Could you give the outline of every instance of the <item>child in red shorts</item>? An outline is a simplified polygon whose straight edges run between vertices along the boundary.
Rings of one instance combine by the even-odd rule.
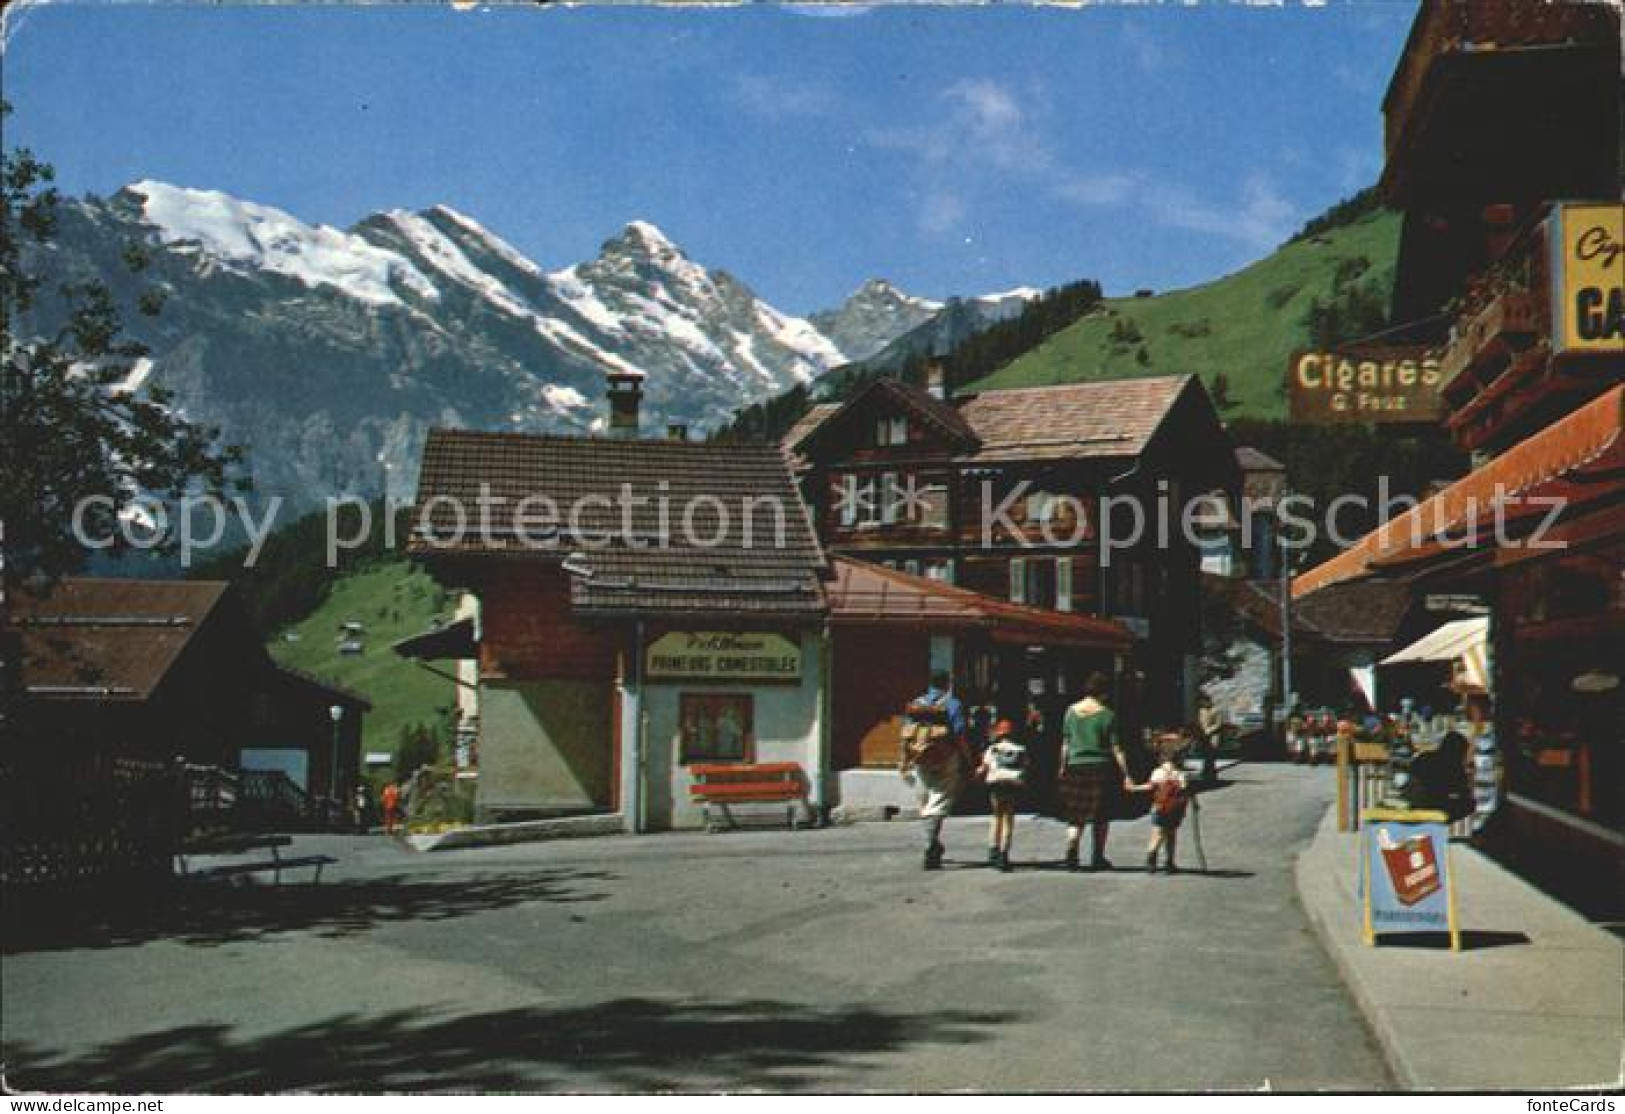
[[[1178,830],[1184,819],[1188,808],[1196,806],[1188,778],[1180,763],[1181,748],[1179,739],[1169,738],[1160,748],[1161,762],[1147,782],[1132,786],[1133,791],[1150,793],[1153,830],[1146,858],[1147,872],[1156,873],[1158,852],[1166,846],[1166,874],[1178,873],[1175,857]]]

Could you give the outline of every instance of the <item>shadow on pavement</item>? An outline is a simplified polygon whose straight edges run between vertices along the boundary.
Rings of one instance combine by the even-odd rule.
[[[258,1093],[272,1091],[375,1092],[529,1090],[713,1090],[830,1088],[879,1057],[923,1044],[958,1046],[991,1038],[994,1027],[1015,1019],[1012,1014],[959,1011],[905,1014],[870,1007],[822,1008],[776,1001],[672,1002],[633,998],[568,1009],[521,1008],[448,1018],[407,1011],[368,1016],[351,1014],[263,1036],[244,1036],[221,1024],[185,1026],[109,1043],[82,1055],[50,1054],[21,1042],[8,1044],[5,1057],[11,1087],[51,1091]]]
[[[396,875],[354,881],[290,882],[283,885],[235,886],[220,882],[190,883],[170,879],[111,903],[93,896],[24,903],[25,915],[5,917],[3,943],[5,953],[128,946],[162,938],[195,945],[251,941],[277,933],[308,930],[329,939],[363,933],[382,923],[446,920],[530,902],[579,903],[601,900],[608,895],[594,884],[613,881],[615,876],[601,871],[550,870],[535,873],[431,878]]]
[[[1470,951],[1499,947],[1531,944],[1531,939],[1524,932],[1510,931],[1463,930],[1460,934],[1462,951]],[[1444,932],[1411,932],[1407,933],[1383,933],[1376,937],[1378,947],[1406,947],[1430,950],[1447,950],[1450,945],[1449,933]]]

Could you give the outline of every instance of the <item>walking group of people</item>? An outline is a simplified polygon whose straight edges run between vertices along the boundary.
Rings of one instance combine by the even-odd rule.
[[[1067,709],[1062,724],[1062,745],[1055,793],[1059,816],[1068,823],[1063,862],[1068,870],[1086,870],[1080,849],[1085,827],[1092,829],[1087,869],[1097,871],[1113,869],[1105,854],[1114,801],[1118,792],[1150,794],[1153,834],[1146,858],[1147,869],[1156,871],[1159,854],[1165,852],[1166,872],[1176,873],[1175,852],[1178,830],[1190,807],[1196,807],[1191,785],[1179,762],[1180,746],[1170,742],[1160,747],[1159,764],[1144,783],[1134,780],[1115,712],[1108,706],[1109,680],[1097,672],[1087,680],[1083,697]],[[1011,871],[1010,853],[1018,804],[1030,789],[1033,763],[1014,725],[1006,718],[994,724],[989,745],[978,757],[970,748],[964,707],[952,691],[947,672],[933,674],[929,689],[907,706],[899,773],[922,789],[921,815],[925,831],[924,868],[941,869],[945,851],[941,836],[943,822],[972,778],[985,783],[992,811],[988,864],[1002,871]]]

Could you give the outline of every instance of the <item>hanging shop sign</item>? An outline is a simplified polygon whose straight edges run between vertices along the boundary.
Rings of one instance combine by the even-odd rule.
[[[1443,812],[1365,808],[1360,815],[1362,848],[1359,885],[1363,916],[1362,934],[1366,944],[1373,944],[1378,933],[1448,932],[1453,951],[1460,948],[1453,880],[1449,867],[1449,829]]]
[[[1308,424],[1438,422],[1444,413],[1440,392],[1440,362],[1421,348],[1364,347],[1337,351],[1298,351],[1290,359],[1287,381],[1291,421]]]
[[[646,675],[649,680],[798,682],[802,673],[802,655],[800,643],[777,633],[675,631],[661,635],[649,645],[646,658]]]
[[[1625,348],[1625,203],[1565,203],[1554,208],[1548,237],[1552,255],[1554,349],[1559,352],[1607,353],[1618,356]]]

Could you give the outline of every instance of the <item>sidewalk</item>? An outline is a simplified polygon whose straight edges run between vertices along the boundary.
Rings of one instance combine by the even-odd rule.
[[[1620,1086],[1625,1052],[1625,944],[1463,844],[1451,845],[1451,865],[1456,874],[1463,952],[1453,953],[1445,946],[1365,946],[1360,939],[1356,834],[1337,832],[1334,808],[1296,864],[1298,894],[1311,922],[1378,1039],[1398,1084],[1406,1090],[1468,1090],[1546,1091],[1562,1088]]]

